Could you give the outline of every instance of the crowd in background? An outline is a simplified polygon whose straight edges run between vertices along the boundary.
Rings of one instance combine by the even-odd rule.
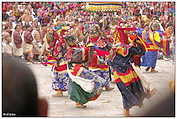
[[[28,64],[41,63],[47,66],[47,65],[51,63],[53,76],[52,83],[52,87],[55,92],[55,96],[63,96],[63,91],[68,91],[69,98],[74,101],[77,108],[85,108],[87,102],[96,100],[101,94],[103,88],[107,91],[114,89],[109,84],[112,80],[111,76],[114,75],[114,81],[121,93],[125,116],[130,116],[130,110],[134,105],[141,107],[145,97],[149,98],[155,94],[155,90],[145,87],[141,83],[142,80],[136,72],[138,67],[143,66],[147,67],[146,71],[157,72],[155,69],[157,58],[157,53],[159,58],[175,61],[175,2],[120,2],[121,7],[115,11],[89,11],[86,6],[90,4],[87,2],[2,2],[2,52],[14,57],[5,56],[3,59],[5,71],[4,72],[6,77],[4,77],[7,81],[4,85],[8,84],[9,77],[7,72],[10,65],[17,67],[20,66],[20,70],[24,69],[20,62],[12,62],[11,58],[17,57]],[[41,113],[42,116],[46,116],[47,104],[43,99],[42,103],[37,97],[35,95],[30,97],[35,97],[39,104],[36,103],[34,106],[40,106],[34,109],[39,109],[43,107],[42,111],[28,111],[27,115],[35,115],[30,113]],[[17,70],[13,70],[9,73],[19,74],[17,73],[24,74]],[[92,91],[88,90],[89,84],[92,84]],[[140,58],[144,59],[144,65],[141,64]],[[136,65],[135,70],[132,66],[132,61]],[[30,78],[29,74],[24,73],[27,78]],[[173,81],[169,86],[175,87]],[[27,83],[23,82],[26,84],[20,83],[23,88]],[[11,90],[13,86],[11,86],[6,89]],[[32,73],[27,70],[23,70],[29,73]],[[86,80],[90,82],[83,83]],[[37,84],[30,83],[34,86]],[[111,57],[106,55],[114,55]],[[32,75],[31,79],[35,78]],[[5,104],[12,104],[10,103],[2,103]],[[17,85],[18,83],[11,83]],[[139,40],[142,44],[138,43]],[[81,81],[81,78],[85,79]],[[7,113],[9,110],[5,110]],[[145,48],[143,48],[142,43]]]
[[[170,36],[170,41],[171,55],[174,56],[175,42],[175,2],[122,2],[122,8],[116,11],[108,12],[90,12],[85,9],[87,4],[86,2],[2,2],[2,24],[3,52],[7,52],[7,53],[21,58],[25,58],[27,61],[32,62],[35,60],[40,60],[44,56],[47,49],[45,45],[45,35],[52,30],[61,33],[60,30],[63,29],[65,30],[72,29],[73,34],[79,39],[83,39],[87,40],[88,36],[92,34],[91,33],[94,24],[96,24],[100,27],[98,31],[103,32],[110,29],[111,35],[112,38],[116,26],[125,27],[131,27],[144,28],[144,26],[147,22],[151,22],[154,20],[158,20],[161,25],[161,30],[164,31],[171,25],[173,32]]]

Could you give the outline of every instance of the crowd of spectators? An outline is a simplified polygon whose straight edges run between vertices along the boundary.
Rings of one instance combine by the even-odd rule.
[[[132,27],[143,28],[146,23],[149,23],[156,19],[161,25],[161,30],[164,31],[171,25],[173,29],[173,33],[170,38],[172,55],[174,55],[175,41],[175,2],[122,2],[122,7],[116,11],[103,12],[89,11],[86,8],[87,2],[2,2],[2,19],[3,25],[2,23],[3,41],[5,42],[5,46],[9,45],[9,47],[4,51],[16,56],[25,57],[24,47],[26,42],[25,38],[24,33],[27,29],[30,29],[28,35],[32,34],[30,41],[33,46],[32,51],[27,53],[30,57],[24,58],[31,62],[33,58],[39,59],[45,54],[44,51],[45,48],[41,48],[44,46],[44,40],[45,36],[49,29],[58,30],[64,27],[66,30],[68,26],[69,27],[75,29],[75,35],[80,39],[86,38],[91,30],[92,32],[93,24],[98,24],[100,27],[100,31],[103,32],[107,29],[107,25],[114,31],[115,26],[126,27]],[[21,38],[21,45],[19,48],[23,48],[22,53],[14,53],[16,49],[12,48],[14,47],[18,48],[18,47],[14,45],[17,45],[13,39],[13,33],[15,29],[18,29],[19,34]]]

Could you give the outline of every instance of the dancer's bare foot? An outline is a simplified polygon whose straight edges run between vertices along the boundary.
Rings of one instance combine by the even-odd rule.
[[[154,69],[153,70],[152,68],[150,72],[155,73],[159,72],[158,71]]]
[[[113,87],[105,87],[104,91],[110,91],[114,89]]]
[[[129,109],[124,109],[124,116],[128,117],[129,115],[130,117],[129,110]]]
[[[153,89],[148,91],[147,99],[148,98],[149,98],[153,96],[153,94],[154,96],[157,91],[157,89],[153,88]]]
[[[63,96],[63,92],[61,91],[55,91],[56,93],[51,96],[56,97],[62,97]]]
[[[136,105],[137,106],[140,108],[143,106],[143,103]]]
[[[76,108],[86,108],[88,106],[78,103],[76,103]]]
[[[155,95],[155,94],[157,91],[157,89],[153,88],[150,92],[151,96]]]

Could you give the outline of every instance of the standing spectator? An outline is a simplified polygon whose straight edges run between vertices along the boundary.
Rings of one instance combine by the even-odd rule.
[[[32,63],[33,55],[32,51],[33,49],[33,44],[32,43],[33,39],[32,34],[32,30],[33,30],[31,26],[29,26],[28,25],[27,30],[24,34],[24,54],[25,58],[27,61]]]
[[[2,51],[3,53],[7,53],[8,55],[12,56],[12,49],[13,49],[11,36],[9,35],[11,34],[6,31],[5,30],[2,34]]]
[[[23,55],[22,40],[21,33],[20,35],[21,27],[20,25],[16,25],[15,28],[14,32],[12,33],[13,43],[14,43],[13,50],[13,55],[17,57],[20,57],[20,59]]]
[[[34,47],[33,50],[34,58],[37,60],[39,60],[39,57],[42,51],[42,42],[41,37],[39,32],[39,28],[34,28],[32,32],[33,40],[34,38],[33,43]]]

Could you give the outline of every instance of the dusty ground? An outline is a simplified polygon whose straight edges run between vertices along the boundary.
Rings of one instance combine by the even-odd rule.
[[[114,90],[107,92],[103,92],[102,94],[96,101],[90,102],[87,104],[87,108],[83,109],[79,109],[74,107],[74,102],[69,99],[67,95],[68,95],[66,91],[64,94],[64,97],[52,97],[51,80],[52,77],[50,72],[51,68],[49,67],[45,67],[39,64],[32,64],[34,65],[29,65],[35,74],[37,79],[39,95],[47,99],[49,104],[49,114],[48,112],[49,117],[108,117],[106,118],[113,117],[122,117],[122,99],[121,95],[116,86],[114,83],[111,83],[112,87],[114,87]],[[153,105],[158,101],[164,97],[166,93],[168,93],[169,89],[168,84],[169,80],[175,79],[175,63],[171,61],[158,60],[156,69],[160,72],[156,73],[148,73],[144,71],[144,68],[142,68],[143,74],[144,78],[145,76],[146,81],[150,82],[152,88],[156,88],[157,89],[157,93],[151,98],[149,100],[145,99],[143,107],[141,109],[137,107],[133,107],[131,110],[131,114],[134,116],[138,116],[149,107]]]

